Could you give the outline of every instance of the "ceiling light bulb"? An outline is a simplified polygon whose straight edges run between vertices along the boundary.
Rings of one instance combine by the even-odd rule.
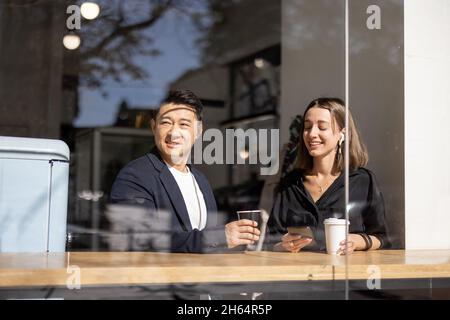
[[[260,58],[258,58],[254,60],[254,63],[255,67],[259,68],[260,69],[264,68],[265,67],[265,63],[264,59]]]
[[[98,16],[100,12],[100,8],[99,5],[93,2],[84,2],[81,6],[80,8],[81,14],[84,18],[90,20],[94,19]]]
[[[70,50],[74,50],[78,48],[80,46],[81,40],[79,36],[74,34],[67,34],[69,35],[65,35],[63,39],[63,43],[64,47]]]

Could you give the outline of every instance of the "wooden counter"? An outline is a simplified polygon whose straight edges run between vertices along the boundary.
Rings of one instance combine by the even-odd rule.
[[[173,283],[209,283],[294,281],[315,280],[344,280],[346,275],[345,256],[332,256],[322,253],[301,252],[296,254],[271,252],[254,252],[227,254],[183,254],[136,252],[71,252],[67,253],[0,253],[0,287],[59,286],[65,286],[73,271],[79,267],[82,286],[166,284]],[[382,279],[450,278],[450,250],[431,250],[415,251],[393,250],[382,250],[369,252],[356,252],[348,258],[349,267],[348,276],[350,280],[367,279],[371,272],[370,266],[377,266]]]

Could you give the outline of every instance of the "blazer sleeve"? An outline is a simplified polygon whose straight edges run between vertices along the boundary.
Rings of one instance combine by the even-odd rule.
[[[135,167],[131,166],[128,166],[121,170],[114,183],[111,190],[109,202],[117,204],[124,204],[137,205],[142,206],[149,209],[156,209],[153,195],[151,191],[144,186]]]
[[[216,227],[210,227],[200,230],[195,229],[190,231],[176,231],[172,233],[171,242],[171,252],[188,253],[213,253],[227,251],[227,246],[225,232],[223,226],[218,226]]]
[[[391,248],[392,244],[390,239],[388,235],[385,214],[385,206],[383,196],[375,177],[373,173],[369,171],[370,183],[369,181],[368,200],[368,205],[366,211],[363,215],[363,220],[365,228],[365,232],[369,235],[375,236],[380,240],[381,244],[380,248],[384,249]]]
[[[201,231],[196,229],[192,230],[183,230],[177,221],[172,220],[172,227],[170,233],[170,248],[159,248],[162,250],[170,250],[171,252],[190,253],[204,253],[220,251],[226,249],[226,238],[223,226],[209,226]],[[142,172],[138,173],[139,169],[131,165],[124,168],[117,177],[113,185],[110,195],[110,203],[117,204],[125,204],[141,206],[147,209],[158,211],[159,209],[155,203],[154,196],[151,188],[145,186],[149,185],[148,180],[146,185],[142,181]],[[210,214],[208,211],[208,220],[210,220]],[[170,218],[176,219],[175,214]],[[215,201],[213,205],[215,208]]]

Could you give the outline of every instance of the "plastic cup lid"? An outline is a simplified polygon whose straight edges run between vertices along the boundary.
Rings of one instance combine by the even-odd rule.
[[[325,220],[324,219],[324,224],[330,224],[345,225],[347,221],[347,224],[350,224],[350,222],[345,220],[346,219],[329,218]]]

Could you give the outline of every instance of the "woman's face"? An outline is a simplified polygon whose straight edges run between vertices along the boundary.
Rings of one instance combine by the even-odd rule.
[[[318,107],[312,107],[306,112],[304,123],[303,140],[307,149],[312,157],[324,157],[331,154],[334,156],[338,142],[341,137],[341,131],[331,114],[329,110]]]

